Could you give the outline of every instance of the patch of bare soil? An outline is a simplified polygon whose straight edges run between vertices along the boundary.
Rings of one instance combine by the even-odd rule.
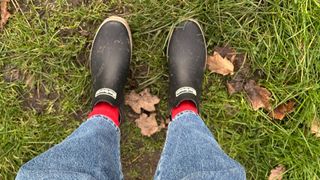
[[[72,118],[76,120],[81,122],[85,121],[85,119],[86,113],[82,110],[80,109],[72,113]]]
[[[22,97],[23,99],[22,108],[26,110],[35,110],[37,114],[44,114],[49,106],[55,111],[59,109],[59,94],[53,91],[54,92],[49,91],[51,92],[46,91],[45,86],[44,84],[39,84],[41,85],[36,86],[29,91],[25,93]]]
[[[35,85],[34,79],[33,75],[29,74],[28,72],[24,72],[17,68],[10,65],[6,65],[1,71],[3,78],[5,82],[10,83],[21,82],[27,85],[26,91],[22,92],[22,97],[18,97],[22,99],[22,108],[25,110],[35,110],[37,114],[43,114],[46,110],[49,106],[50,107],[50,111],[56,111],[59,107],[59,94],[57,93],[53,90],[46,89],[45,84],[43,83],[38,84],[40,85]]]
[[[5,66],[2,71],[4,81],[7,82],[14,82],[22,79],[22,74],[18,68],[11,66]]]
[[[137,78],[146,76],[148,74],[149,70],[149,68],[147,64],[144,64],[140,65],[135,65],[134,68],[131,68],[129,72],[129,75],[127,85],[129,86],[129,90],[128,91],[132,90],[136,90],[139,86],[139,84]],[[134,66],[130,66],[132,67]]]
[[[76,109],[75,111],[70,114],[70,118],[80,122],[82,122],[86,120],[88,115],[91,110],[91,101],[90,103],[91,94],[92,93],[88,92],[81,95],[80,101],[79,103],[83,105],[80,109]],[[86,106],[89,105],[89,108]]]
[[[141,154],[139,155],[134,159],[128,162],[129,161],[122,161],[123,170],[125,178],[125,179],[134,180],[142,180],[153,179],[154,174],[156,170],[158,162],[160,158],[161,153],[160,151],[156,151],[148,154]],[[133,171],[140,175],[138,177],[133,174],[129,173],[132,172],[134,172]]]
[[[89,60],[90,52],[90,43],[87,41],[84,45],[80,51],[76,56],[75,59],[75,64],[80,67],[84,67],[83,66],[88,68],[89,70],[90,64],[89,66],[90,62]]]

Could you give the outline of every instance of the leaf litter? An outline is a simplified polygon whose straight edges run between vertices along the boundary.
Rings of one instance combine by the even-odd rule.
[[[162,128],[166,128],[166,123],[162,120],[160,124],[161,125],[158,125],[156,117],[156,113],[152,113],[156,110],[155,105],[159,103],[160,99],[156,96],[155,96],[150,93],[150,89],[147,88],[142,91],[143,92],[137,93],[135,91],[131,91],[125,98],[125,104],[131,107],[132,110],[136,113],[140,115],[135,121],[136,125],[141,129],[141,134],[149,137],[155,133],[159,132]],[[148,113],[144,113],[144,111],[147,111]]]
[[[312,122],[310,129],[311,129],[311,132],[314,136],[319,138],[320,136],[320,120],[316,117],[315,117]]]
[[[150,94],[150,90],[147,88],[138,94],[134,91],[131,91],[125,98],[125,104],[130,106],[133,111],[138,114],[141,114],[142,110],[140,109],[143,109],[149,112],[152,112],[156,110],[154,106],[160,102],[160,99],[156,96],[154,96]]]
[[[249,80],[244,86],[244,89],[253,109],[256,110],[257,110],[260,108],[266,109],[267,110],[271,110],[271,106],[269,102],[271,95],[271,94],[267,89],[260,86],[253,80]]]
[[[224,45],[223,47],[216,46],[213,50],[219,54],[224,58],[228,59],[229,60],[233,63],[233,62],[235,59],[237,55],[236,51],[228,45]]]
[[[285,166],[280,164],[281,165],[279,165],[270,171],[270,176],[269,174],[268,180],[282,180],[283,174],[284,174],[286,170]]]
[[[1,18],[0,23],[0,30],[2,30],[7,22],[9,18],[11,15],[8,10],[8,4],[10,0],[1,0],[0,5],[0,14]]]
[[[252,105],[251,106],[255,111],[261,108],[266,110],[269,112],[269,116],[274,119],[280,120],[284,119],[287,115],[295,110],[295,106],[296,102],[291,99],[273,109],[270,103],[272,95],[269,90],[263,87],[258,84],[258,80],[265,79],[265,73],[260,69],[255,70],[252,74],[252,71],[250,65],[246,58],[246,55],[241,53],[237,53],[234,49],[227,45],[221,47],[215,47],[213,51],[213,55],[208,57],[207,64],[208,62],[208,68],[211,72],[215,72],[219,74],[226,75],[231,75],[226,83],[226,87],[229,94],[230,95],[243,92],[246,94],[248,102]],[[285,166],[280,164],[275,168],[271,170],[268,180],[281,180],[283,175],[286,170]],[[311,125],[311,131],[316,137],[320,137],[320,120],[315,118]],[[233,67],[229,64],[232,63]]]
[[[267,89],[262,87],[257,84],[255,80],[251,76],[251,69],[249,64],[246,60],[246,55],[241,53],[237,53],[234,49],[227,45],[221,47],[215,47],[214,50],[213,56],[209,56],[208,61],[208,69],[213,72],[224,75],[233,75],[230,80],[226,82],[226,86],[229,94],[232,95],[239,92],[246,92],[247,98],[251,105],[254,110],[261,108],[265,109],[269,111],[271,110],[271,106],[269,102],[271,97],[271,93]],[[235,75],[234,70],[236,70]],[[213,61],[214,63],[210,63]]]
[[[275,119],[281,120],[285,118],[286,115],[294,111],[295,102],[292,100],[280,105],[273,110],[270,103],[272,94],[264,87],[261,86],[256,82],[260,79],[264,79],[265,77],[263,70],[259,69],[255,70],[252,74],[252,71],[250,65],[246,58],[246,55],[242,53],[237,53],[235,49],[231,48],[228,44],[220,47],[216,46],[213,50],[213,55],[208,57],[207,64],[208,62],[208,68],[211,72],[215,72],[219,74],[226,75],[231,75],[229,80],[227,80],[226,85],[227,90],[230,95],[243,92],[246,94],[248,102],[252,105],[251,106],[255,111],[261,108],[266,110],[269,112],[269,116]],[[230,63],[232,64],[232,69],[230,64]]]
[[[234,72],[234,67],[232,63],[226,58],[223,58],[219,53],[215,52],[214,52],[212,56],[208,56],[207,62],[208,66],[208,69],[212,72],[214,72],[225,76],[231,74],[231,76]]]
[[[141,134],[149,137],[155,133],[159,132],[163,128],[163,124],[158,125],[156,118],[156,113],[152,113],[148,116],[147,114],[143,113],[142,113],[139,118],[135,120],[136,124],[141,130]]]
[[[268,115],[274,119],[280,120],[284,119],[285,116],[290,113],[294,111],[295,101],[291,100],[289,100],[289,101],[278,106],[272,111]]]

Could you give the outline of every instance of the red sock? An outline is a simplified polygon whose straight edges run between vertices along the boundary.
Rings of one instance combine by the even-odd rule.
[[[106,102],[100,102],[94,106],[92,111],[91,112],[88,116],[88,118],[89,118],[95,115],[101,115],[105,116],[109,118],[119,127],[120,124],[119,119],[119,108],[112,105]]]
[[[174,119],[175,116],[181,112],[187,110],[192,111],[198,114],[198,111],[196,106],[192,101],[186,100],[187,101],[182,101],[179,105],[173,108],[172,107],[171,114],[172,119]]]

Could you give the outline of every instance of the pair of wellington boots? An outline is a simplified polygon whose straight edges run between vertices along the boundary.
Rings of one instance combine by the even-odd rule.
[[[98,29],[94,38],[90,55],[91,63],[91,72],[93,80],[93,106],[100,102],[106,102],[117,107],[122,107],[124,99],[124,87],[126,83],[130,63],[132,55],[132,37],[128,23],[122,18],[116,16],[112,16],[104,21]],[[169,63],[169,110],[186,100],[191,101],[199,108],[199,102],[201,94],[201,89],[206,59],[206,45],[203,32],[198,22],[192,19],[181,22],[177,25],[170,34],[169,41],[167,47],[167,56]]]

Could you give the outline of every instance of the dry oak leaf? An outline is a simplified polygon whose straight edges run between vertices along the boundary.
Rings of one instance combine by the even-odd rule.
[[[214,47],[214,49],[213,50],[218,53],[223,57],[227,58],[229,60],[233,63],[237,55],[236,50],[232,48],[228,45],[225,45],[221,47],[219,46]]]
[[[207,62],[208,66],[208,69],[212,72],[213,72],[224,75],[224,76],[227,75],[231,74],[232,75],[234,71],[234,66],[227,58],[223,58],[219,53],[215,52],[214,52],[212,56],[208,56]]]
[[[6,24],[8,20],[11,15],[8,11],[8,2],[11,0],[0,0],[1,2],[0,7],[1,11],[0,13],[1,17],[0,24],[0,30],[3,29],[4,25]]]
[[[147,88],[138,94],[134,91],[131,91],[125,98],[125,104],[130,106],[134,112],[138,113],[139,115],[141,112],[141,108],[149,112],[151,112],[155,111],[155,105],[159,103],[160,101],[160,99],[156,96],[154,96],[150,94],[150,90]]]
[[[226,44],[222,46],[215,46],[213,50],[221,55],[221,56],[229,58],[235,54],[236,54],[236,53],[235,49],[231,48],[228,44]]]
[[[164,128],[165,129],[167,127],[165,121],[163,120],[161,120],[159,127],[159,128],[163,129]]]
[[[284,173],[286,170],[284,166],[280,164],[280,166],[279,164],[276,168],[272,169],[268,178],[268,180],[282,180],[282,177]]]
[[[244,82],[245,81],[241,81],[231,80],[232,81],[228,81],[226,85],[227,87],[228,93],[231,95],[242,91],[243,90]]]
[[[256,110],[260,109],[258,108],[263,108],[270,111],[271,107],[269,102],[271,94],[268,90],[264,88],[259,86],[254,80],[250,80],[244,85],[244,89],[251,104],[253,109]]]
[[[316,118],[314,118],[313,122],[312,120],[311,129],[311,133],[315,135],[316,137],[320,137],[320,121]]]
[[[246,58],[245,54],[239,53],[237,53],[235,49],[231,48],[229,45],[225,45],[222,47],[216,46],[213,51],[217,52],[218,53],[223,57],[228,59],[229,61],[233,63],[234,67],[234,71],[239,71],[239,70],[244,68],[243,66],[247,64],[246,62]]]
[[[136,124],[141,130],[141,134],[149,137],[155,133],[160,131],[163,127],[163,125],[158,126],[156,119],[156,114],[154,113],[150,114],[150,116],[144,113],[142,113],[139,118],[135,120]]]
[[[269,116],[275,119],[281,120],[288,114],[294,111],[294,107],[295,103],[293,100],[289,100],[289,101],[276,107],[273,111],[269,113]]]

